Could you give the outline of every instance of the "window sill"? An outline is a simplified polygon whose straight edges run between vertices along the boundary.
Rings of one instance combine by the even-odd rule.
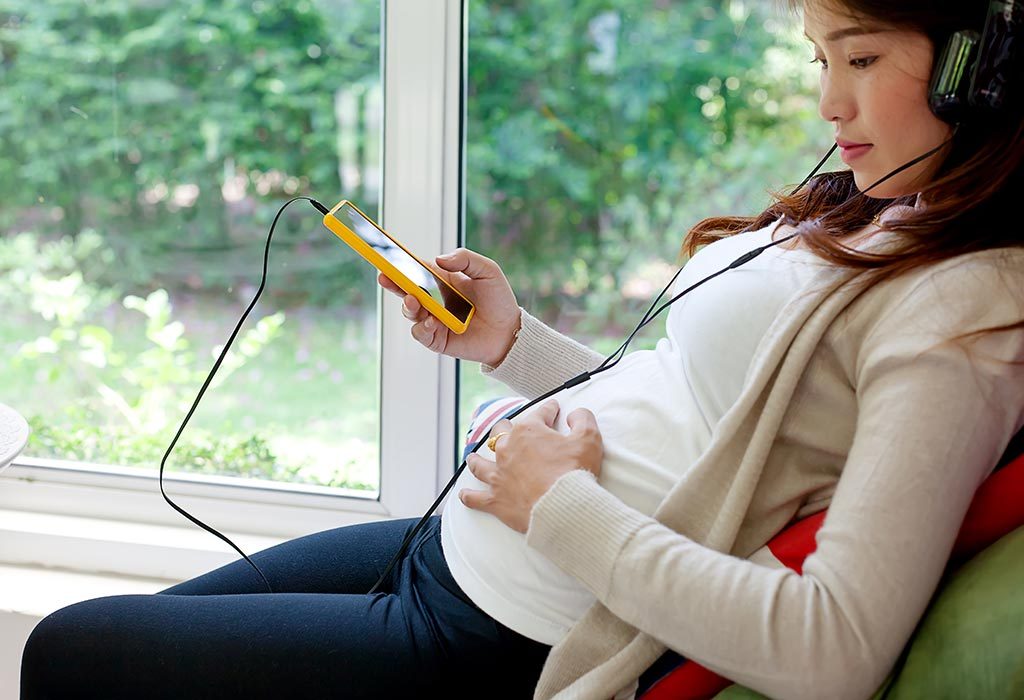
[[[183,580],[238,558],[238,554],[222,541],[184,519],[165,503],[152,476],[37,464],[17,464],[0,476],[0,564],[61,569],[80,573],[163,579],[172,581]],[[382,519],[390,515],[378,500],[372,499],[215,483],[208,480],[164,480],[168,491],[181,507],[227,536],[248,554],[295,537],[348,524]]]
[[[191,577],[237,559],[237,554],[217,538],[197,528],[146,524],[85,517],[0,509],[0,565],[57,569],[89,575],[108,575],[176,581]],[[281,543],[283,538],[225,532],[247,554]]]
[[[175,583],[167,580],[110,575],[89,574],[37,567],[0,565],[0,577],[4,582],[4,597],[0,604],[0,615],[13,614],[40,619],[59,609],[80,601],[111,595],[155,593]]]

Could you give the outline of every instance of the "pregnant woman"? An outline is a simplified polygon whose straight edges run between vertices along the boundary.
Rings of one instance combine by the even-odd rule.
[[[726,217],[700,222],[684,241],[692,257],[673,287],[674,294],[767,244],[779,243],[673,304],[656,349],[631,353],[611,369],[495,427],[493,446],[473,455],[443,513],[422,530],[377,593],[367,594],[415,521],[402,520],[345,527],[297,539],[252,556],[274,587],[271,595],[246,562],[237,562],[151,596],[117,596],[78,603],[40,622],[23,652],[22,698],[382,698],[420,696],[499,698],[628,698],[649,686],[657,659],[678,653],[765,694],[788,698],[867,698],[887,675],[936,587],[972,495],[1024,422],[1024,234],[1016,216],[1024,185],[1020,66],[999,74],[992,90],[946,104],[930,100],[929,82],[953,33],[968,29],[992,40],[1020,30],[1020,2],[998,2],[986,28],[987,0],[809,0],[798,4],[821,75],[820,115],[832,124],[848,170],[822,175],[754,218]],[[485,371],[525,396],[534,397],[601,363],[601,356],[547,327],[521,309],[497,263],[461,248],[436,263],[478,310],[467,333],[453,336],[408,297],[402,299],[414,339],[436,352],[482,363]],[[747,558],[794,518],[830,510],[801,573],[765,567]]]

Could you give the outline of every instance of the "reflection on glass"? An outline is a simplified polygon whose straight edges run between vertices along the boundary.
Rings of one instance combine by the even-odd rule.
[[[339,208],[337,212],[344,224],[422,289],[439,302],[443,302],[434,279],[422,265],[386,236],[375,226],[347,204]]]

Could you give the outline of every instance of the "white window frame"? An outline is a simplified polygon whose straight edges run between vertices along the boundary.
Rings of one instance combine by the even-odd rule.
[[[183,508],[235,540],[246,552],[300,535],[356,522],[421,516],[450,478],[457,449],[456,362],[427,351],[412,340],[398,304],[390,298],[380,300],[380,491],[377,499],[284,484],[270,489],[229,480],[176,475],[163,481],[168,492]],[[237,557],[225,544],[184,520],[161,499],[155,478],[130,469],[22,458],[0,476],[0,563],[180,579]],[[416,251],[427,257],[458,246],[463,215],[462,190],[463,81],[466,29],[464,0],[383,0],[382,59],[384,94],[382,224]],[[337,193],[321,193],[324,202]]]

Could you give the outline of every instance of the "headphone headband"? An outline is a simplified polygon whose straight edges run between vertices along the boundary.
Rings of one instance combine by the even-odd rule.
[[[1024,6],[1020,0],[991,1],[980,45],[978,63],[971,81],[970,96],[971,105],[990,110],[1001,110],[1014,96],[1014,90],[1020,87],[1022,66],[1021,36],[1024,29]]]
[[[975,113],[989,113],[1001,110],[1017,98],[1021,80],[1021,38],[1024,27],[1024,0],[990,0],[982,33],[969,29],[955,32],[947,42],[933,70],[929,91],[929,100],[932,111],[941,119],[954,124]]]

